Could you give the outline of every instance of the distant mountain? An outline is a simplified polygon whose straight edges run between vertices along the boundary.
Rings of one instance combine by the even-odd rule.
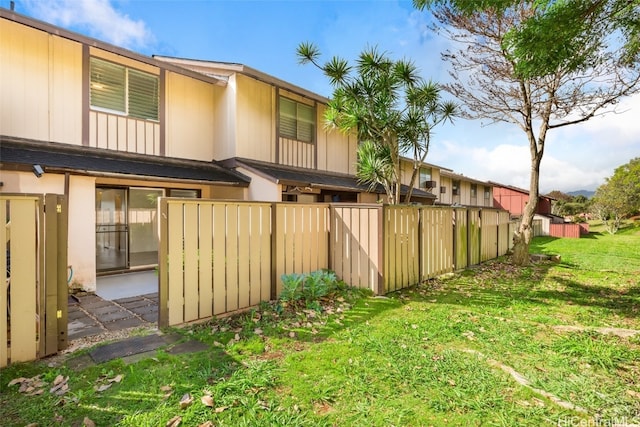
[[[586,190],[575,190],[577,191],[572,191],[565,193],[573,197],[581,195],[587,197],[587,198],[591,198],[594,196],[595,192],[596,191]]]

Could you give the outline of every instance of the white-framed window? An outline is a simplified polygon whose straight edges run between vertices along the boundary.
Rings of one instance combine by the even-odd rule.
[[[280,137],[288,138],[310,143],[314,142],[315,138],[315,111],[314,107],[280,96],[279,129]]]
[[[473,198],[477,198],[477,184],[471,184],[470,189],[470,197]]]
[[[116,113],[140,119],[157,121],[159,117],[159,80],[158,76],[98,58],[90,57],[90,105],[94,109]]]
[[[485,200],[489,200],[491,197],[491,188],[488,186],[484,186],[484,198]]]
[[[453,181],[452,182],[452,193],[454,196],[460,194],[460,182],[459,180],[455,180]]]

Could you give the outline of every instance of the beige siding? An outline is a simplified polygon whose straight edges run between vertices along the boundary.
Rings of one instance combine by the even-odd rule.
[[[0,105],[0,134],[39,140],[62,142],[73,144],[81,144],[81,110],[82,52],[80,44],[28,27],[2,19],[0,21],[0,87],[3,101]]]
[[[276,119],[274,90],[272,86],[243,75],[237,75],[237,115],[238,119],[236,124],[237,134],[237,156],[270,162],[275,161],[275,127]]]
[[[217,160],[223,160],[229,158],[236,157],[236,81],[235,76],[230,76],[227,87],[215,87],[213,93],[214,113],[212,118],[214,130],[214,138],[213,157]]]
[[[166,96],[166,156],[206,161],[211,161],[214,157],[213,153],[214,139],[213,113],[214,85],[171,72],[167,72],[166,79],[167,83]]]

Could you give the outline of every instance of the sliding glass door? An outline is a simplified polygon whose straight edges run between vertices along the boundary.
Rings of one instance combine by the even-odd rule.
[[[129,188],[129,206],[128,217],[130,233],[130,246],[129,251],[130,267],[136,267],[154,265],[158,263],[158,236],[157,203],[158,198],[164,195],[164,189],[142,188]]]
[[[97,271],[101,271],[125,269],[129,267],[129,255],[128,251],[129,233],[127,221],[127,190],[122,188],[96,188],[96,267]]]

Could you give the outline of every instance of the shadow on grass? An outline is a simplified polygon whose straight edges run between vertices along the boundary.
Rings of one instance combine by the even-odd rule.
[[[629,286],[604,285],[583,283],[573,278],[563,277],[571,274],[554,268],[577,269],[577,265],[566,262],[559,264],[547,262],[524,268],[512,266],[505,261],[489,262],[490,267],[482,266],[462,272],[451,279],[435,280],[430,283],[433,289],[438,291],[438,302],[467,306],[502,308],[506,309],[515,305],[526,304],[546,306],[560,306],[564,304],[574,306],[605,309],[615,315],[630,318],[640,317],[640,284]],[[414,295],[425,300],[433,298],[433,293],[414,293]]]

